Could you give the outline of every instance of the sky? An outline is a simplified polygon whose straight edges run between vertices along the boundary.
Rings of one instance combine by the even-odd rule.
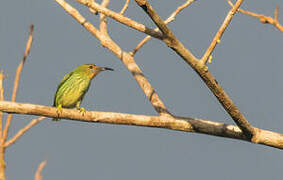
[[[282,168],[283,154],[281,150],[261,145],[257,145],[242,141],[199,134],[174,131],[154,128],[88,123],[66,120],[54,122],[47,118],[22,137],[17,143],[8,148],[6,155],[8,179],[32,179],[40,162],[47,159],[47,164],[42,173],[44,180],[67,179],[135,180],[154,179],[170,180],[175,179],[227,179],[231,180],[242,179],[282,179]],[[113,68],[115,72],[103,72],[95,78],[82,104],[88,110],[151,115],[157,115],[153,108],[130,73],[117,58],[61,8],[55,1],[22,0],[24,1],[0,1],[0,50],[1,56],[0,67],[8,76],[5,80],[5,98],[10,100],[15,72],[24,52],[30,24],[34,24],[34,39],[30,53],[23,70],[16,102],[30,103],[51,106],[57,86],[63,76],[81,64],[92,63]],[[213,53],[212,64],[208,65],[210,71],[253,126],[277,132],[283,133],[282,111],[283,107],[283,73],[282,69],[283,63],[283,34],[271,25],[260,23],[257,19],[238,13],[233,19]],[[235,124],[198,76],[178,55],[157,39],[151,39],[135,56],[136,61],[170,112],[179,116],[199,118],[230,124]],[[180,14],[169,26],[181,42],[198,57],[202,56],[225,17],[230,8],[225,0],[212,1],[198,0]],[[131,51],[145,35],[109,19],[109,34],[125,51]],[[279,5],[279,21],[283,24],[283,1],[250,0],[243,3],[242,8],[272,17],[276,3]],[[156,27],[146,14],[132,0],[125,15],[152,28]],[[164,20],[184,1],[149,1]],[[9,137],[27,124],[35,116],[15,115],[13,120]],[[92,16],[84,6],[73,1],[69,2],[97,26],[98,17]],[[112,0],[109,9],[120,11],[125,1]]]

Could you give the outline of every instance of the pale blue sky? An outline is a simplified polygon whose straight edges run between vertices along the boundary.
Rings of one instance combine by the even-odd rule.
[[[282,179],[282,170],[283,154],[281,150],[231,139],[152,128],[87,123],[64,120],[57,123],[47,119],[35,127],[7,151],[7,179],[32,179],[38,164],[47,158],[47,164],[43,171],[44,180],[69,179],[131,180],[158,179],[166,180],[179,179],[227,179],[231,180],[242,179]],[[157,114],[131,75],[122,63],[74,20],[54,1],[21,0],[23,1],[0,1],[0,51],[1,55],[0,66],[8,76],[5,82],[5,91],[6,99],[10,97],[15,71],[22,57],[27,39],[29,23],[35,25],[33,46],[23,70],[17,102],[52,105],[56,87],[64,75],[80,64],[93,63],[103,66],[112,67],[115,71],[101,74],[96,78],[82,104],[87,110],[106,111],[153,115]],[[262,24],[256,19],[242,14],[237,14],[213,54],[213,61],[209,69],[247,118],[254,126],[283,133],[282,111],[283,107],[283,69],[283,34],[270,25]],[[232,124],[233,122],[194,71],[178,56],[158,40],[152,40],[135,55],[138,64],[169,110],[176,115],[200,118]],[[198,0],[180,14],[170,27],[179,39],[199,58],[205,51],[229,9],[225,0],[219,1]],[[124,49],[130,52],[145,35],[111,20],[109,20],[110,35]],[[267,15],[272,15],[275,5],[279,3],[279,20],[283,24],[283,1],[248,0],[241,7]],[[132,1],[125,15],[150,27],[155,26],[141,9]],[[155,1],[151,4],[163,18],[167,17],[182,1]],[[12,123],[11,135],[26,124],[34,117],[22,115],[16,115]],[[97,17],[90,16],[86,8],[72,1],[71,3],[76,7],[94,23],[98,21]],[[120,10],[124,1],[112,0],[110,9]]]

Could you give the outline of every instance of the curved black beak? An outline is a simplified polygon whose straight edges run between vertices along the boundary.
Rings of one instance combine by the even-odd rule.
[[[101,70],[103,71],[107,70],[112,71],[114,71],[114,69],[106,67],[102,67]]]

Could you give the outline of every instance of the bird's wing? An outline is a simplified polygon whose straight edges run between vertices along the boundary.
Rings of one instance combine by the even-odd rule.
[[[56,106],[56,99],[57,93],[61,86],[70,78],[73,73],[74,72],[69,72],[71,73],[66,74],[63,78],[59,84],[54,98],[54,102],[53,106]]]

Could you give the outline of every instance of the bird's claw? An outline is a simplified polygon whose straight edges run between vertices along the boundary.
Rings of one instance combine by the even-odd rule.
[[[85,108],[81,107],[78,108],[78,109],[82,115],[83,116],[84,116],[86,112]]]
[[[60,106],[57,106],[57,111],[56,109],[57,117],[59,118],[54,118],[51,120],[55,121],[59,121],[60,120],[59,117],[60,113],[61,115],[62,109],[62,105],[58,105]]]

